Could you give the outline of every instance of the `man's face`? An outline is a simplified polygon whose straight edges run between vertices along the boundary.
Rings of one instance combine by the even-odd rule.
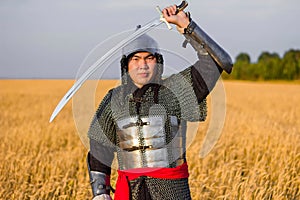
[[[144,85],[151,82],[157,74],[157,68],[156,66],[157,62],[156,58],[152,53],[148,52],[138,52],[133,55],[129,60],[128,65],[128,72],[130,77],[135,85],[139,88],[140,88]]]

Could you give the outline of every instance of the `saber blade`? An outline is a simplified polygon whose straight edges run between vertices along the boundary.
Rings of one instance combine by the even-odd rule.
[[[155,19],[152,21],[143,26],[137,30],[131,35],[123,40],[110,50],[93,64],[89,67],[87,71],[78,79],[61,100],[56,107],[51,116],[49,122],[52,122],[53,120],[62,109],[73,96],[79,89],[82,85],[90,76],[113,56],[121,49],[134,40],[144,34],[163,23],[167,24],[168,28],[170,28],[170,26],[167,21],[163,18],[161,13],[161,15],[159,19]],[[181,11],[188,5],[186,1],[182,1],[182,2],[177,8],[178,11]]]
[[[79,89],[86,80],[98,69],[113,56],[121,49],[134,40],[147,32],[163,23],[164,22],[159,19],[155,19],[147,24],[140,28],[127,38],[123,40],[110,50],[93,64],[89,67],[87,71],[78,79],[65,95],[58,104],[52,114],[50,118],[50,122],[54,121],[53,120],[62,109],[67,103],[74,95]]]

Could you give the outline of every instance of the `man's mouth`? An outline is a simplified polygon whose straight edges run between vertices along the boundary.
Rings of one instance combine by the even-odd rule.
[[[139,73],[137,74],[141,77],[148,77],[149,73]]]

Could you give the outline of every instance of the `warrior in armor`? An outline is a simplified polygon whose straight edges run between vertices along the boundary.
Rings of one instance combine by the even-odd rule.
[[[177,14],[175,5],[163,9],[163,16],[168,22],[176,25],[178,30],[194,48],[199,59],[195,64],[174,75],[164,79],[162,77],[164,61],[156,41],[148,35],[144,34],[123,48],[123,56],[121,60],[122,81],[121,85],[109,91],[100,104],[92,121],[88,134],[90,141],[90,149],[87,160],[89,173],[94,199],[111,199],[110,194],[111,189],[110,184],[111,166],[115,153],[118,161],[118,177],[116,185],[115,199],[119,200],[128,199],[140,200],[145,199],[165,200],[170,199],[191,199],[188,181],[188,167],[185,153],[186,149],[186,127],[187,121],[204,121],[206,117],[206,98],[215,85],[223,70],[230,74],[232,67],[231,57],[194,22],[188,13],[181,11]]]

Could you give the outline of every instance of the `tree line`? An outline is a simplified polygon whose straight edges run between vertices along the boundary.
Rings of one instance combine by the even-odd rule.
[[[262,52],[258,58],[257,62],[252,63],[249,54],[243,53],[238,54],[235,60],[233,71],[230,75],[223,73],[222,77],[225,79],[250,80],[300,80],[300,50],[291,49],[285,53],[282,58],[276,53],[271,53],[266,51]]]

